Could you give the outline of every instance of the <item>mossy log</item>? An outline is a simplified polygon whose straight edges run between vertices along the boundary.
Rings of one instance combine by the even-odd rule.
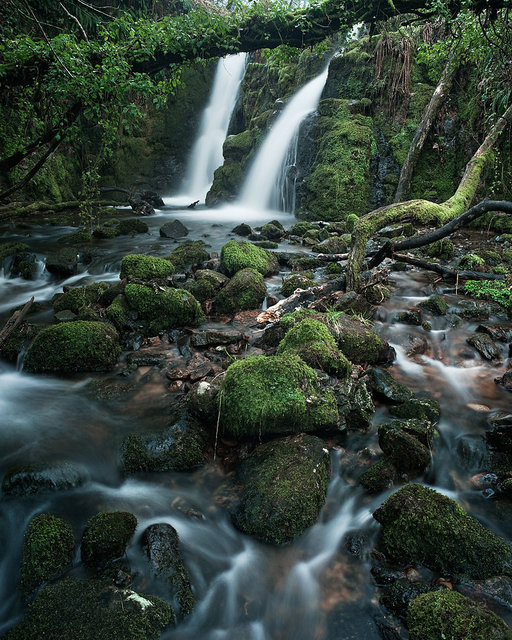
[[[68,210],[78,210],[83,202],[79,201],[71,201],[56,203],[38,201],[29,204],[18,202],[13,202],[7,205],[0,206],[0,221],[9,219],[15,216],[23,216],[36,215],[42,213],[56,213]],[[120,205],[119,201],[103,200],[95,200],[88,203],[90,206],[99,207],[115,207]]]
[[[405,221],[423,225],[435,224],[436,225],[445,224],[468,209],[477,189],[482,172],[489,158],[491,149],[501,133],[512,118],[512,105],[510,105],[502,116],[491,129],[487,136],[468,163],[462,178],[454,195],[443,203],[438,204],[427,200],[419,199],[388,205],[377,209],[355,222],[352,242],[352,246],[347,265],[347,290],[357,290],[360,284],[360,271],[366,252],[366,244],[370,237],[386,226]]]

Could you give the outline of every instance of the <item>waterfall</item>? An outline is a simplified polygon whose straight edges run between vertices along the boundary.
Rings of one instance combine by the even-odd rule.
[[[242,53],[219,59],[208,104],[203,113],[198,136],[194,144],[188,163],[186,174],[180,194],[176,197],[189,203],[197,200],[204,202],[207,193],[212,185],[214,172],[223,162],[222,146],[226,137],[232,113],[236,104],[246,62],[246,53]]]
[[[290,204],[283,198],[280,187],[289,184],[290,172],[293,176],[296,155],[298,140],[298,132],[301,124],[306,117],[316,109],[322,93],[328,74],[328,63],[321,73],[310,81],[295,94],[285,107],[273,125],[263,144],[257,153],[243,186],[240,196],[240,204],[248,208],[273,209],[279,209]],[[291,193],[286,187],[283,191]]]

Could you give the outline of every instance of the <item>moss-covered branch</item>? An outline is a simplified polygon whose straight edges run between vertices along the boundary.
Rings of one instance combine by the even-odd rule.
[[[78,210],[82,203],[79,201],[71,201],[56,203],[50,203],[37,201],[29,204],[18,202],[13,202],[7,205],[0,206],[0,221],[4,220],[8,220],[15,216],[24,216],[37,215],[43,213],[57,213],[68,210]],[[107,200],[97,200],[88,202],[89,206],[102,207],[114,207],[119,206],[119,202]]]

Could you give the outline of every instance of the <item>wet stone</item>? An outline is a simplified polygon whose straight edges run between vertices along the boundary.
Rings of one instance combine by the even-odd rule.
[[[243,223],[239,225],[238,225],[232,229],[232,233],[234,233],[240,236],[246,237],[252,234],[252,228],[247,224]]]
[[[415,326],[421,326],[422,322],[422,312],[420,308],[411,308],[407,310],[399,313],[398,313],[396,317],[396,321],[402,323]]]
[[[11,468],[4,477],[2,484],[2,490],[5,494],[18,496],[35,494],[48,491],[59,491],[73,489],[82,485],[88,478],[87,471],[78,465],[65,462],[56,462],[52,463],[41,463],[22,465]]]
[[[479,321],[488,320],[490,313],[490,306],[488,303],[471,300],[462,300],[457,303],[457,305],[450,310],[454,313],[467,320]]]
[[[185,225],[178,220],[174,220],[166,223],[160,228],[160,236],[170,239],[177,239],[186,236],[189,232]]]
[[[507,391],[511,391],[512,393],[512,370],[509,370],[501,377],[495,379],[495,382],[501,386],[503,386]]]
[[[487,360],[494,360],[500,358],[500,353],[493,340],[487,333],[475,333],[467,338],[466,342],[475,349],[481,356],[483,358]]]
[[[378,399],[394,403],[402,403],[410,399],[413,394],[409,389],[394,379],[390,373],[380,368],[372,368],[367,372],[368,380],[368,387]]]
[[[193,346],[207,346],[218,345],[233,344],[241,341],[247,338],[247,336],[241,332],[229,330],[224,331],[212,329],[210,330],[192,332],[190,341]]]
[[[505,342],[509,341],[512,336],[512,330],[504,328],[505,327],[486,325],[488,324],[480,324],[476,329],[476,333],[481,333],[489,335],[494,341]]]

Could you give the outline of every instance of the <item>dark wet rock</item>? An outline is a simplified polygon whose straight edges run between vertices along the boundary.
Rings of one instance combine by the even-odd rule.
[[[512,582],[509,577],[499,576],[480,581],[472,580],[464,580],[456,586],[458,591],[472,600],[493,607],[497,605],[504,607],[510,610],[512,607]]]
[[[390,406],[389,410],[390,414],[398,418],[422,420],[427,420],[434,424],[438,424],[440,417],[440,405],[436,400],[432,399],[418,398],[414,397],[401,404]]]
[[[177,422],[162,432],[157,433],[128,436],[123,445],[123,473],[128,474],[140,472],[177,471],[188,471],[196,468],[204,464],[203,450],[205,437],[201,428],[195,423],[186,419],[182,419]]]
[[[422,317],[422,312],[420,308],[411,308],[407,310],[399,313],[398,313],[396,317],[396,321],[406,324],[416,326],[421,326],[423,320]]]
[[[120,235],[133,235],[141,233],[148,233],[149,229],[148,225],[143,221],[137,218],[126,218],[119,221],[118,230]]]
[[[494,360],[500,358],[500,353],[493,340],[488,334],[482,333],[474,333],[466,339],[466,342],[478,351],[478,352],[485,360]]]
[[[171,597],[177,601],[180,618],[189,615],[192,611],[195,601],[189,576],[184,564],[180,548],[180,543],[178,534],[172,526],[166,523],[157,523],[146,528],[142,536],[142,544],[154,572],[165,581],[169,588]]]
[[[464,574],[472,578],[485,578],[508,573],[512,566],[512,553],[508,544],[467,513],[453,500],[429,488],[416,484],[408,484],[392,494],[374,514],[375,519],[382,525],[382,544],[388,557],[403,564],[412,563],[419,563],[445,575]]]
[[[398,470],[388,456],[383,456],[377,463],[373,465],[365,472],[361,475],[359,482],[369,493],[377,493],[389,489],[398,481],[399,477]]]
[[[12,277],[20,277],[27,280],[31,280],[35,278],[38,269],[37,264],[37,259],[35,255],[27,251],[28,252],[16,252],[12,257],[9,266],[7,270]]]
[[[144,190],[140,191],[136,191],[131,198],[136,201],[143,201],[148,203],[155,208],[159,209],[165,206],[164,202],[160,195],[156,192],[148,190]]]
[[[165,628],[175,620],[173,609],[165,602],[157,597],[141,594],[125,589],[118,589],[107,580],[66,578],[43,589],[35,601],[30,604],[25,618],[4,636],[4,640],[34,640],[39,637],[48,640],[90,640],[94,638],[105,640],[157,640]]]
[[[433,587],[431,585],[420,582],[412,582],[405,580],[398,580],[383,591],[383,594],[380,600],[390,611],[404,621],[406,620],[410,602],[420,595],[443,588],[439,586]]]
[[[345,420],[346,425],[349,429],[366,430],[371,426],[373,416],[375,412],[375,407],[365,382],[362,380],[356,382],[351,377],[344,381],[338,381],[334,388],[334,392],[340,417]]]
[[[49,463],[39,462],[34,464],[17,465],[8,470],[2,482],[2,490],[4,494],[18,496],[35,494],[48,491],[59,491],[73,489],[82,485],[88,479],[87,470],[75,464],[64,462],[55,462]]]
[[[367,385],[375,397],[386,402],[395,403],[403,403],[410,399],[413,395],[409,389],[394,379],[390,373],[380,368],[373,368],[367,371]]]
[[[283,544],[292,540],[315,522],[325,501],[330,467],[329,454],[322,439],[302,434],[272,441],[259,446],[241,466],[238,472],[238,479],[244,486],[239,502],[232,514],[233,523],[245,533],[272,544]]]
[[[344,541],[346,550],[356,557],[363,558],[367,555],[371,548],[370,537],[369,533],[364,531],[352,531],[347,534]]]
[[[490,305],[485,302],[470,300],[460,300],[450,311],[464,319],[476,321],[483,321],[488,319],[490,314]]]
[[[22,322],[9,336],[2,346],[1,357],[10,362],[16,363],[20,354],[25,351],[34,338],[41,329],[41,327],[34,325],[30,323]]]
[[[512,369],[508,371],[501,377],[495,379],[495,382],[501,386],[503,386],[507,391],[511,391],[512,393]]]
[[[438,640],[444,636],[452,640],[512,640],[512,633],[503,621],[497,615],[455,591],[445,589],[421,595],[410,602],[407,620],[411,640]]]
[[[28,351],[24,362],[25,370],[33,372],[44,372],[71,373],[81,371],[107,371],[114,367],[120,354],[119,335],[113,326],[105,322],[85,321],[81,321],[63,323],[46,328],[38,333]]]
[[[262,275],[257,270],[250,268],[245,268],[237,272],[223,288],[218,295],[215,301],[215,308],[219,313],[228,314],[232,314],[241,311],[261,308],[267,290]]]
[[[244,237],[245,236],[249,236],[252,232],[252,228],[247,224],[243,223],[238,225],[232,229],[232,233],[234,233],[237,235]]]
[[[276,221],[265,224],[261,229],[261,235],[263,239],[278,241],[284,236],[285,232],[282,226]]]
[[[416,355],[420,355],[424,354],[428,351],[429,347],[429,343],[427,339],[424,335],[410,335],[408,338],[408,343],[406,348],[407,354],[410,357]]]
[[[333,303],[333,310],[340,311],[350,314],[359,314],[365,317],[371,318],[374,314],[374,306],[367,301],[365,297],[353,291],[345,292]]]
[[[435,295],[419,303],[419,307],[428,311],[434,315],[440,316],[446,314],[448,310],[448,305],[445,299],[441,296]]]
[[[211,380],[204,380],[195,384],[190,390],[186,397],[188,407],[191,413],[199,419],[211,424],[217,420],[219,409],[217,399],[223,380],[223,376],[219,376]]]
[[[502,342],[507,342],[511,339],[512,335],[512,330],[499,326],[493,326],[486,324],[481,324],[476,328],[476,332],[486,334],[492,338],[492,340]]]
[[[430,463],[430,450],[433,434],[433,429],[430,423],[413,420],[393,420],[393,421],[381,424],[378,429],[379,443],[382,450],[398,470],[407,473],[419,473],[425,470]]]
[[[77,270],[78,258],[78,251],[72,247],[66,247],[48,255],[46,261],[46,270],[51,273],[63,277],[68,277],[75,274]]]
[[[48,513],[44,513],[36,516],[32,519],[25,532],[21,572],[22,587],[25,594],[29,594],[45,582],[56,578],[63,573],[66,568],[71,565],[74,553],[74,536],[70,525],[65,521]]]
[[[306,275],[302,274],[292,274],[292,275],[284,279],[281,288],[281,292],[283,296],[287,297],[293,294],[296,289],[307,289],[311,287],[315,286],[316,282]]]
[[[322,389],[317,378],[317,374],[296,355],[287,354],[273,357],[257,356],[250,356],[231,364],[226,372],[222,394],[221,425],[225,433],[236,436],[272,433],[294,433],[324,429],[337,428],[338,416],[335,398],[331,389]]]
[[[195,272],[194,277],[198,280],[206,280],[213,286],[215,290],[219,290],[228,282],[229,278],[223,274],[218,271],[213,270],[209,269],[200,269]]]
[[[116,237],[121,234],[119,234],[119,229],[117,224],[105,224],[95,227],[92,233],[93,237],[99,239],[111,239]],[[141,215],[146,215],[145,213]]]
[[[208,329],[209,330],[200,331],[196,330],[191,333],[191,345],[198,347],[220,345],[235,344],[239,342],[243,342],[248,340],[248,336],[239,331],[227,329],[226,330]]]
[[[177,239],[188,235],[189,231],[183,223],[178,220],[174,220],[166,223],[161,227],[159,232],[161,237],[172,239]]]
[[[102,567],[114,560],[124,555],[127,546],[135,531],[137,524],[137,518],[131,513],[118,511],[112,512],[99,513],[89,518],[82,533],[81,550],[82,561],[87,565],[94,567]]]
[[[149,203],[145,201],[140,201],[130,200],[129,202],[132,209],[137,215],[144,216],[150,216],[155,214],[155,208]]]
[[[485,433],[488,444],[495,448],[500,452],[512,455],[512,414],[505,412],[501,412],[491,417],[488,421],[492,428]]]

